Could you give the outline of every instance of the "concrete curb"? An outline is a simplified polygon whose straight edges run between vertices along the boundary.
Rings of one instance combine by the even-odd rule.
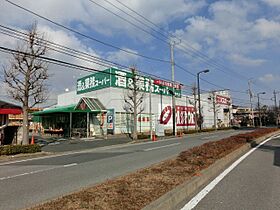
[[[257,139],[253,141],[249,144],[247,144],[234,151],[225,157],[217,161],[213,164],[200,172],[201,176],[194,176],[189,180],[170,191],[159,198],[145,207],[144,206],[143,210],[160,210],[164,209],[167,210],[171,210],[180,209],[190,198],[207,184],[211,181],[227,167],[257,144],[258,144],[268,138],[275,135],[280,134],[280,130],[275,132],[271,133]]]

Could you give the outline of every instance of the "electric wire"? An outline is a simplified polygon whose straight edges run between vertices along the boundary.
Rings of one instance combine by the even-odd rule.
[[[131,54],[135,55],[152,60],[161,62],[170,63],[170,61],[160,59],[151,57],[149,57],[145,55],[140,54],[129,51],[104,42],[96,39],[90,36],[83,34],[82,33],[71,28],[65,26],[50,19],[36,13],[30,10],[15,3],[9,0],[4,0],[7,2],[19,8],[36,16],[49,22],[65,29],[72,32],[84,37],[100,43],[125,52]],[[211,84],[216,87],[221,88],[221,86],[219,86],[207,81],[207,83]],[[240,92],[241,94],[241,91],[234,91],[236,92]],[[203,79],[201,80],[205,81],[207,80]],[[181,67],[180,69],[182,69]]]
[[[7,2],[12,5],[29,13],[55,25],[64,29],[71,32],[83,37],[89,39],[93,41],[109,47],[122,51],[128,54],[130,54],[144,58],[149,60],[158,61],[156,62],[170,63],[170,61],[161,59],[159,58],[152,57],[142,54],[137,53],[129,50],[118,47],[114,45],[100,40],[93,37],[89,35],[84,34],[72,28],[68,27],[48,18],[41,15],[24,7],[9,0],[4,0]]]

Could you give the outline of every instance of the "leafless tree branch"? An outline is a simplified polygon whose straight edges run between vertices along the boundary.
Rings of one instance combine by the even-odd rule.
[[[28,144],[29,140],[28,134],[29,130],[28,115],[28,110],[33,107],[37,104],[44,102],[47,98],[47,90],[45,84],[45,82],[49,77],[47,64],[42,60],[41,61],[40,56],[45,55],[47,51],[47,47],[46,42],[42,41],[43,36],[40,35],[37,29],[37,25],[36,23],[31,26],[28,32],[28,40],[22,43],[17,46],[17,53],[13,53],[12,57],[10,61],[10,67],[4,69],[4,81],[8,87],[7,93],[14,99],[22,103],[23,109],[23,144]]]

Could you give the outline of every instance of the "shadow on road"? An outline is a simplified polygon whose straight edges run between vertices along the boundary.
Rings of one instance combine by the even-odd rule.
[[[273,152],[274,154],[274,156],[273,165],[278,166],[280,167],[280,139],[274,139],[276,140],[272,140],[265,144],[260,146],[258,149],[259,150],[261,150],[265,152]]]

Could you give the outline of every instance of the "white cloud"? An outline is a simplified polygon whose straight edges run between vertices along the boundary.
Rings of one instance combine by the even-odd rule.
[[[263,18],[261,19],[256,20],[256,24],[255,24],[254,28],[256,31],[258,35],[258,33],[260,34],[262,39],[272,39],[280,41],[280,22],[275,21],[271,20],[268,20]]]
[[[265,63],[267,61],[263,59],[254,59],[242,56],[243,55],[234,54],[230,56],[230,58],[233,62],[237,64],[246,66],[250,66],[254,67],[255,66],[259,66]]]
[[[122,51],[117,51],[115,52],[108,52],[107,55],[107,59],[113,61],[117,63],[122,63],[128,65],[133,65],[139,58],[138,56],[131,54],[127,54],[126,52]],[[137,53],[138,52],[130,49],[124,48],[123,49],[125,50],[133,53]]]
[[[280,7],[280,1],[278,0],[262,0],[262,1],[272,7],[276,7],[274,6],[279,7]]]
[[[145,41],[146,39],[143,35],[143,33],[130,24],[109,13],[109,12],[89,1],[74,1],[62,0],[58,1],[54,0],[43,0],[39,1],[28,0],[24,1],[13,1],[16,3],[33,11],[63,24],[74,26],[77,28],[82,28],[87,31],[94,30],[106,35],[115,36],[119,34],[124,34]],[[163,27],[167,26],[174,19],[187,17],[194,14],[199,10],[206,5],[205,0],[191,0],[187,1],[181,0],[174,1],[166,0],[158,0],[148,1],[134,0],[135,1],[125,0],[121,2],[141,14],[146,18]],[[26,25],[32,23],[34,16],[15,7],[6,2],[2,2],[0,10],[0,18],[3,23],[15,25]],[[99,4],[126,19],[138,25],[139,23],[116,8],[104,1],[99,1],[95,2]],[[118,7],[138,18],[137,16],[115,1],[108,0]],[[145,28],[149,31],[152,30]]]
[[[79,70],[52,64],[49,64],[49,72],[51,75],[47,83],[50,85],[51,93],[53,95],[62,92],[66,88],[74,89],[76,80],[78,78],[85,74],[89,74],[89,72],[79,71]],[[60,30],[54,30],[48,26],[42,25],[38,25],[38,31],[45,34],[45,39],[52,41],[50,42],[58,43],[63,46],[70,48],[87,53],[94,56],[99,57],[99,55],[91,48],[85,45],[78,39],[74,36],[66,33]],[[46,55],[48,57],[53,58],[78,65],[89,67],[95,69],[102,70],[106,67],[98,65],[94,62],[82,60],[53,50],[49,49]],[[19,42],[19,41],[8,36],[0,34],[0,46],[5,46],[14,50]],[[5,54],[5,58],[1,53],[1,64],[8,64],[10,57]],[[90,59],[89,55],[87,58]]]
[[[259,76],[259,80],[264,83],[269,83],[273,82],[280,81],[280,75],[274,75],[270,73],[264,75],[260,77]]]
[[[252,17],[257,15],[259,11],[258,4],[245,1],[217,1],[211,4],[208,9],[210,17],[195,16],[186,19],[185,24],[186,24],[185,28],[175,31],[175,34],[187,42],[196,49],[212,57],[218,57],[229,58],[231,62],[241,65],[248,66],[257,66],[263,64],[266,60],[261,58],[251,59],[252,54],[266,49],[272,42],[270,41],[276,41],[280,39],[280,23],[263,19],[254,20]]]

